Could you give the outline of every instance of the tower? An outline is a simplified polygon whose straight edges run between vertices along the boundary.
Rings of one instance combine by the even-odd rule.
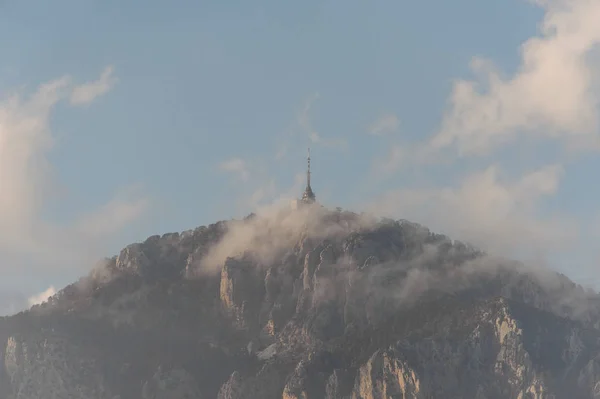
[[[310,160],[311,162],[310,153],[310,148],[308,148],[308,154],[307,161],[308,165],[307,170],[307,184],[304,192],[302,196],[302,202],[307,203],[314,203],[315,201],[315,195],[311,187],[311,181]]]

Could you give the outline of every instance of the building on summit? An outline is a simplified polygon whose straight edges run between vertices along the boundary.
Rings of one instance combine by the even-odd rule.
[[[300,206],[315,203],[316,199],[315,195],[311,187],[311,173],[310,169],[311,163],[310,165],[311,160],[310,155],[310,147],[308,150],[307,164],[308,162],[307,173],[307,181],[305,190],[300,200],[293,200],[291,206],[292,204],[292,209],[298,209]]]

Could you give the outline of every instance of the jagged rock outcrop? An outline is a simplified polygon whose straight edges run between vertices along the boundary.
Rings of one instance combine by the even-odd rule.
[[[420,381],[414,370],[407,365],[407,363],[394,353],[386,350],[387,351],[378,351],[371,357],[367,363],[360,368],[356,377],[356,381],[353,392],[353,398],[367,399],[395,397],[417,397],[422,393],[420,389]]]
[[[257,270],[251,262],[232,258],[228,258],[222,268],[220,284],[220,298],[226,311],[233,319],[236,326],[243,329],[252,329],[256,324],[258,320],[254,317],[259,309],[263,299],[264,286],[262,281],[258,275]]]
[[[6,341],[4,349],[3,370],[6,376],[5,382],[12,388],[3,392],[7,399],[41,398],[64,398],[76,396],[82,398],[112,398],[106,388],[104,377],[98,364],[93,358],[79,351],[77,347],[63,339],[56,337],[39,338],[23,336],[19,337],[12,336]]]
[[[88,276],[58,292],[49,302],[0,321],[0,399],[76,398],[141,399],[212,398],[308,399],[393,398],[600,398],[600,298],[552,271],[534,270],[508,260],[495,258],[408,221],[378,220],[348,212],[304,208],[298,211],[265,216],[255,215],[242,221],[221,222],[186,232],[153,236],[141,243],[131,245],[93,269]]]
[[[553,374],[547,364],[534,363],[532,359],[534,348],[528,348],[519,321],[513,318],[509,304],[502,300],[487,302],[472,309],[475,315],[466,320],[459,319],[448,324],[443,334],[434,331],[432,336],[402,339],[385,349],[377,350],[359,370],[356,377],[353,398],[404,397],[408,398],[445,397],[501,398],[508,397],[537,397],[546,391],[554,395],[558,394],[556,381],[563,378],[559,375]],[[535,337],[543,341],[548,337]]]

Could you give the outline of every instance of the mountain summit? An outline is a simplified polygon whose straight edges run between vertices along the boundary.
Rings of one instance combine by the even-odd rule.
[[[79,398],[83,399],[276,398],[598,398],[600,383],[600,335],[599,298],[558,273],[528,268],[516,262],[490,256],[474,248],[404,220],[389,220],[308,204],[297,209],[276,209],[239,220],[216,223],[189,231],[149,237],[145,242],[130,245],[46,302],[14,316],[0,319],[0,398],[15,399]]]

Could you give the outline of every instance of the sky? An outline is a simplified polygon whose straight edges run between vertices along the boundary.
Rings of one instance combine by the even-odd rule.
[[[123,246],[155,234],[180,231],[226,219],[242,217],[260,206],[302,194],[306,149],[311,146],[313,189],[324,205],[418,221],[436,231],[524,261],[545,264],[588,286],[599,287],[600,191],[595,179],[600,168],[599,139],[600,2],[593,0],[506,0],[498,3],[475,0],[401,2],[389,0],[357,1],[193,1],[5,0],[0,3],[0,273],[0,313],[38,302],[88,271],[100,257],[116,255]]]

